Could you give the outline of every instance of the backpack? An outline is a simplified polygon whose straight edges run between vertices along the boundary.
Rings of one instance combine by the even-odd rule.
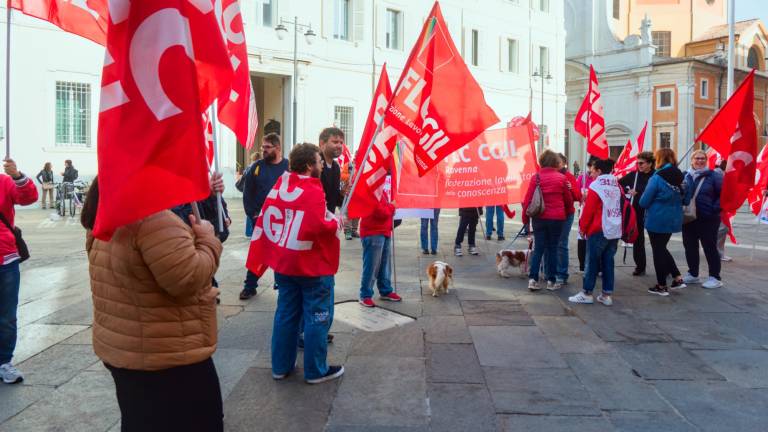
[[[622,194],[622,235],[621,240],[628,244],[634,244],[639,235],[636,212],[630,200],[626,199]]]
[[[537,217],[545,212],[545,205],[543,195],[541,188],[540,179],[539,174],[536,174],[536,183],[535,187],[530,203],[526,209],[526,215],[532,218]]]

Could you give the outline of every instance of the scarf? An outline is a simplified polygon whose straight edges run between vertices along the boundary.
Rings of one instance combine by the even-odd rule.
[[[710,170],[708,169],[710,168],[695,169],[692,167],[687,170],[689,176],[690,174],[694,182],[698,179],[698,177]]]

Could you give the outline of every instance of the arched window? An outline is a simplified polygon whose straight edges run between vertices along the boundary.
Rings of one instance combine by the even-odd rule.
[[[760,69],[760,65],[759,52],[756,47],[752,46],[749,50],[747,60],[747,64],[748,68]]]

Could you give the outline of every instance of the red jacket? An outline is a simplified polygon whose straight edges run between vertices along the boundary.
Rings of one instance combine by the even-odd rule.
[[[573,194],[567,187],[568,180],[564,175],[554,168],[542,168],[538,173],[544,200],[545,210],[543,214],[537,217],[538,219],[553,220],[566,220],[566,208],[572,208],[574,201]],[[523,223],[526,224],[530,221],[526,211],[531,201],[536,185],[536,177],[534,176],[531,181],[523,203]]]
[[[602,201],[598,193],[590,189],[587,194],[586,200],[584,206],[579,222],[579,231],[586,237],[602,231],[603,205]]]
[[[571,185],[571,192],[573,200],[573,205],[566,207],[566,212],[569,216],[575,213],[575,203],[581,201],[582,199],[581,187],[578,182],[576,178],[570,171],[566,170],[564,174],[567,180]]]
[[[35,203],[38,198],[38,192],[36,187],[30,179],[25,176],[15,182],[10,176],[4,174],[0,174],[0,212],[11,225],[15,227],[15,214],[14,205],[29,205]],[[14,234],[0,221],[0,266],[9,263],[18,258],[18,254]]]
[[[382,235],[386,237],[391,237],[393,226],[393,219],[395,208],[387,199],[386,194],[382,194],[382,197],[374,211],[368,216],[361,218],[359,226],[360,236],[364,237],[376,235]]]

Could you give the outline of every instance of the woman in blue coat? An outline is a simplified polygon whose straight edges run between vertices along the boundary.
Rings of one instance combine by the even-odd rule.
[[[656,285],[648,289],[649,293],[662,296],[669,296],[669,288],[676,289],[685,288],[681,274],[674,260],[667,247],[673,233],[682,232],[682,201],[683,197],[682,186],[684,175],[677,167],[677,161],[674,151],[668,148],[658,149],[655,155],[657,170],[651,178],[638,204],[645,209],[645,227],[648,232],[653,254],[653,260],[657,281]],[[672,276],[673,281],[670,287],[667,286],[667,276]]]
[[[692,156],[692,166],[685,175],[684,184],[685,196],[683,204],[688,205],[695,199],[696,213],[696,219],[683,225],[682,234],[686,258],[689,269],[688,273],[683,279],[686,284],[700,283],[699,274],[699,266],[700,260],[699,243],[704,251],[709,269],[709,278],[702,284],[703,288],[712,289],[722,287],[720,274],[721,262],[717,247],[717,237],[720,224],[720,197],[723,180],[722,173],[708,169],[706,152],[697,149]]]

